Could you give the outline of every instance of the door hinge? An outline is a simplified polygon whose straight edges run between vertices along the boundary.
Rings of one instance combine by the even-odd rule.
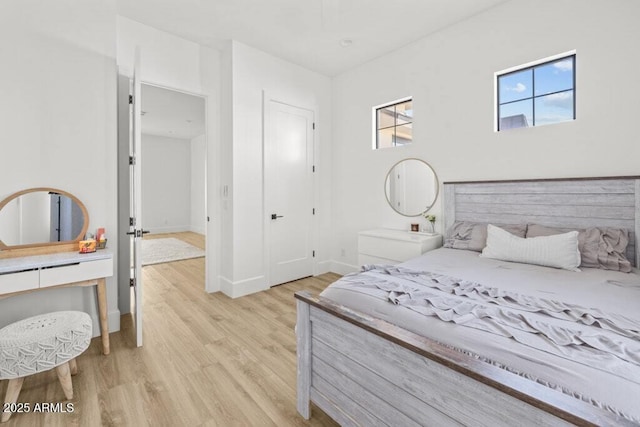
[[[136,222],[135,218],[131,217],[129,217],[129,225],[131,226],[135,226]]]
[[[129,165],[134,165],[136,164],[136,160],[135,156],[129,156]]]
[[[205,217],[207,218],[207,222],[210,222],[210,217],[209,216]]]
[[[312,129],[315,130],[316,128],[316,126],[315,121],[312,125]]]
[[[133,95],[129,95],[129,104],[133,104],[134,100],[134,99]]]
[[[315,250],[313,250],[312,253],[312,257],[315,257]]]
[[[314,164],[312,167],[312,172],[315,172],[316,170],[316,168]]]
[[[315,208],[312,209],[312,214],[315,215]]]
[[[136,283],[136,279],[134,278],[130,278],[130,287],[135,287]]]

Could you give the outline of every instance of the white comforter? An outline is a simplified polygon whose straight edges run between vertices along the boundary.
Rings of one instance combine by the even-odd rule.
[[[636,421],[640,422],[640,327],[640,275],[635,271],[629,274],[593,269],[574,272],[481,258],[474,252],[449,249],[440,249],[400,265],[411,270],[400,269],[391,275],[379,269],[364,274],[367,280],[347,276],[323,292],[323,296],[434,339],[507,369]],[[522,331],[535,323],[538,310],[547,311],[551,305],[556,315],[541,319],[545,325],[553,325],[553,331],[547,336],[538,330]],[[502,302],[502,308],[490,297],[478,298],[478,289],[487,295],[499,293],[516,297]],[[551,341],[566,339],[565,330],[572,330],[569,345],[559,345]],[[404,273],[412,271],[427,271],[420,280]],[[470,302],[455,294],[453,287],[472,296]],[[438,287],[445,289],[446,298],[434,293]],[[488,311],[495,314],[482,319]],[[435,277],[436,285],[427,285]],[[533,307],[536,315],[529,315]],[[470,327],[458,326],[456,322]]]

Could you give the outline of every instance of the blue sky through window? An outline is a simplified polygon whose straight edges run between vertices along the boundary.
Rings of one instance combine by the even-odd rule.
[[[570,56],[558,60],[520,71],[514,72],[498,77],[499,95],[500,128],[535,126],[565,121],[574,120],[574,57]],[[514,120],[515,116],[519,116],[520,120]],[[526,118],[526,123],[522,117]]]
[[[501,104],[521,99],[531,98],[532,96],[533,81],[532,83],[533,74],[532,70],[530,69],[504,76],[499,78],[500,84],[500,102]]]

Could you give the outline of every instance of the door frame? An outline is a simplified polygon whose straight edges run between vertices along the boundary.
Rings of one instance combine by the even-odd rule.
[[[212,176],[210,168],[214,166],[210,164],[209,159],[212,140],[211,135],[209,115],[210,111],[209,100],[209,95],[199,92],[195,92],[174,87],[148,80],[141,79],[141,85],[146,85],[202,98],[204,102],[205,136],[205,204],[206,214],[211,220],[209,221],[205,220],[205,277],[204,290],[209,293],[219,290],[209,279],[217,277],[219,260],[213,257],[220,253],[219,248],[220,237],[216,228],[211,226],[220,217],[219,206],[217,207],[216,212],[210,212],[209,207],[209,197],[210,177]],[[209,268],[212,261],[214,262],[212,270]],[[217,247],[215,247],[215,242],[218,242]],[[219,174],[219,166],[217,169]]]
[[[268,206],[266,198],[267,176],[266,157],[265,155],[269,136],[267,132],[268,121],[271,113],[270,102],[277,102],[295,108],[307,110],[312,112],[314,123],[317,123],[318,111],[318,106],[299,105],[295,102],[288,101],[285,96],[280,96],[272,91],[263,90],[262,134],[262,207],[264,236],[263,241],[263,270],[265,273],[266,285],[265,290],[273,286],[272,282],[271,265],[271,220],[267,211]],[[319,238],[318,233],[319,227],[318,196],[319,192],[318,155],[317,148],[316,125],[312,132],[312,163],[315,167],[315,173],[312,173],[311,186],[313,206],[316,210],[316,214],[312,216],[311,223],[311,249],[316,251],[316,255],[312,260],[312,275],[317,275],[318,253],[318,249]]]
[[[220,171],[219,162],[219,155],[217,161],[211,162],[210,159],[211,155],[217,153],[212,146],[217,139],[212,137],[212,124],[210,118],[211,109],[210,102],[210,95],[200,92],[195,92],[144,79],[141,79],[141,85],[147,85],[199,97],[204,99],[205,135],[205,202],[206,214],[210,219],[210,221],[205,221],[205,279],[204,290],[208,293],[219,291],[219,284],[214,281],[218,279],[219,265],[220,243],[220,233],[215,224],[219,224],[220,212],[220,205],[209,197],[211,187],[215,187],[219,180]],[[121,73],[121,75],[131,78],[129,74]],[[209,206],[212,201],[214,206]]]

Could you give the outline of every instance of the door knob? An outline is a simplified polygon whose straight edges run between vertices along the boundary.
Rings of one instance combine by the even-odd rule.
[[[136,230],[128,232],[126,232],[126,235],[132,235],[136,237],[141,237],[145,234],[147,234],[151,232],[147,230],[142,230],[136,229]]]
[[[271,219],[273,220],[277,220],[275,219],[280,218],[284,217],[282,215],[272,214],[271,215]]]

